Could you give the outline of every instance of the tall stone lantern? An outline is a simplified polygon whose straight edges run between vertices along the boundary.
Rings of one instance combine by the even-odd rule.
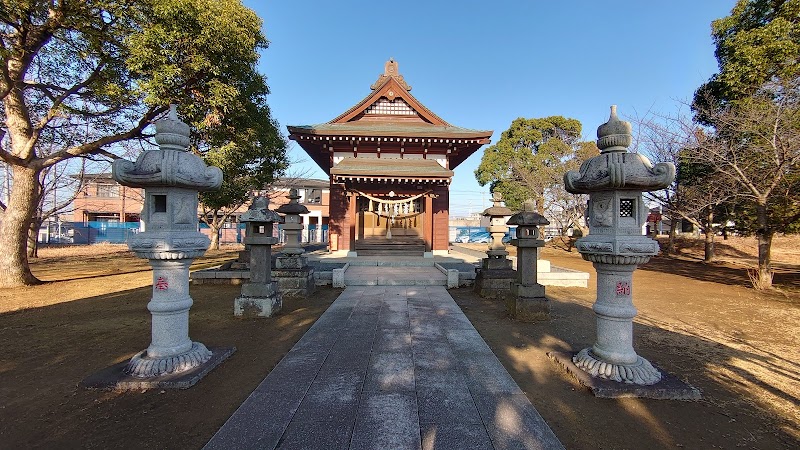
[[[217,190],[223,181],[220,168],[206,166],[201,158],[188,151],[190,127],[178,119],[175,106],[171,105],[168,117],[155,122],[157,149],[143,152],[134,163],[120,158],[113,163],[113,178],[124,186],[144,188],[144,202],[141,218],[144,225],[143,231],[130,237],[127,245],[137,256],[148,259],[153,269],[152,299],[147,305],[152,317],[152,339],[149,347],[132,358],[124,371],[127,375],[144,379],[187,372],[204,364],[212,358],[212,352],[201,343],[191,341],[188,336],[189,310],[193,303],[189,293],[189,268],[194,258],[202,256],[210,245],[210,239],[198,231],[198,191]]]
[[[305,251],[300,244],[300,234],[304,227],[300,215],[310,213],[307,207],[299,203],[300,196],[296,188],[291,188],[288,197],[289,203],[277,207],[276,212],[284,214],[285,243],[281,253],[276,259],[274,275],[283,294],[287,296],[296,296],[307,297],[315,291],[314,269],[308,265],[308,258],[303,255]]]
[[[279,312],[282,306],[282,300],[281,295],[271,277],[271,246],[277,243],[278,239],[273,236],[274,223],[282,223],[283,219],[279,214],[269,209],[269,199],[258,195],[253,201],[249,209],[239,217],[240,222],[246,223],[246,235],[243,242],[249,247],[249,258],[250,280],[242,285],[241,296],[235,299],[234,306],[234,316],[263,317],[270,317]]]
[[[481,266],[475,280],[475,291],[484,298],[498,298],[507,295],[511,289],[511,284],[515,278],[515,274],[512,268],[512,261],[507,258],[508,253],[502,240],[509,228],[506,224],[506,218],[514,213],[503,204],[502,194],[495,191],[492,195],[493,205],[485,210],[482,215],[489,218],[489,225],[487,229],[491,236],[491,241],[486,252],[487,258],[482,259]]]
[[[511,293],[507,302],[509,313],[516,318],[523,320],[540,320],[549,318],[550,304],[545,295],[545,287],[537,282],[538,250],[545,245],[540,236],[539,226],[549,225],[549,221],[544,217],[535,211],[534,201],[530,199],[524,202],[522,210],[509,218],[507,225],[517,225],[515,236],[511,243],[517,247],[517,275],[516,282],[512,284]]]
[[[612,105],[610,119],[597,130],[599,155],[584,162],[579,171],[565,173],[564,180],[567,191],[577,194],[589,194],[587,216],[590,233],[577,241],[576,246],[584,259],[592,262],[597,272],[597,299],[593,306],[597,324],[596,341],[592,347],[582,350],[572,358],[575,365],[592,376],[635,385],[651,385],[661,381],[661,373],[633,350],[632,321],[637,313],[632,301],[633,291],[632,274],[638,265],[646,263],[658,250],[657,242],[643,235],[641,230],[647,219],[648,211],[641,192],[666,188],[673,180],[676,168],[670,163],[659,163],[654,166],[643,155],[626,151],[632,140],[630,123],[617,118],[616,107]]]

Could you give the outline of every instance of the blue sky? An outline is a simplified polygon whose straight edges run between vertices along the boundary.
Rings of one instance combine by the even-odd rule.
[[[735,0],[607,1],[559,1],[509,0],[415,1],[391,2],[369,1],[247,0],[243,2],[261,17],[270,46],[262,55],[259,69],[267,75],[272,94],[268,100],[273,113],[285,133],[286,126],[328,122],[370,93],[369,87],[383,71],[384,62],[393,56],[416,98],[449,123],[466,128],[494,130],[493,143],[517,116],[529,118],[560,115],[581,120],[585,139],[595,139],[595,128],[607,120],[610,104],[617,104],[621,115],[630,117],[653,112],[670,113],[691,97],[695,89],[717,71],[710,34],[710,21],[728,15]],[[488,207],[488,186],[480,187],[472,174],[481,160],[482,148],[456,169],[451,188],[451,215],[460,216]],[[293,141],[289,155],[312,177],[327,178]]]

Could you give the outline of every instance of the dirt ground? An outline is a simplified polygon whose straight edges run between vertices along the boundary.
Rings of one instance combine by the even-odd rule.
[[[594,270],[577,253],[548,248],[543,253],[554,265],[588,271],[592,276],[589,289],[547,287],[552,304],[551,321],[531,324],[510,320],[500,302],[481,299],[465,288],[450,292],[567,448],[797,448],[800,444],[800,261],[797,242],[790,242],[775,254],[782,271],[776,278],[780,293],[761,294],[749,288],[746,269],[752,251],[736,243],[722,249],[723,261],[707,265],[699,261],[701,245],[687,243],[678,257],[657,257],[634,274],[634,302],[639,311],[634,328],[636,350],[655,364],[702,390],[703,400],[693,402],[594,398],[544,355],[549,350],[578,350],[594,342]],[[4,290],[0,295],[0,448],[200,448],[339,294],[338,289],[322,289],[310,300],[286,300],[282,314],[270,319],[247,321],[233,319],[232,305],[239,286],[192,285],[191,337],[210,346],[237,346],[237,352],[193,388],[180,391],[153,390],[122,393],[83,390],[76,384],[93,372],[126,359],[149,344],[149,316],[146,309],[152,280],[148,264],[115,246],[81,248],[81,252],[44,249],[33,265],[34,272],[49,283],[34,287]],[[235,249],[211,252],[192,267],[211,266],[234,257]]]

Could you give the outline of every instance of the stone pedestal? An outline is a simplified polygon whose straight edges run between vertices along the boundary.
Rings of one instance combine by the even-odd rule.
[[[493,299],[502,299],[508,297],[511,291],[511,286],[516,278],[516,272],[512,267],[512,261],[505,258],[490,257],[482,259],[480,268],[476,270],[476,275],[474,289],[481,297]]]
[[[583,349],[573,357],[574,364],[591,375],[615,381],[643,385],[656,384],[661,378],[661,374],[647,360],[636,354],[633,347],[632,321],[637,313],[632,301],[633,292],[632,275],[638,264],[644,264],[650,257],[634,258],[633,264],[618,264],[594,262],[594,266],[597,271],[597,299],[592,308],[596,315],[597,337],[595,344],[590,348]]]
[[[307,257],[300,255],[281,255],[276,258],[273,276],[276,281],[283,295],[290,297],[309,297],[315,290],[314,268],[308,265]]]
[[[244,318],[264,318],[271,317],[282,309],[282,292],[279,291],[277,282],[273,281],[268,284],[259,283],[259,284],[246,283],[242,285],[242,295],[234,300],[234,316]]]
[[[212,353],[201,343],[191,341],[188,336],[189,310],[193,303],[188,291],[189,281],[189,267],[194,259],[180,259],[176,260],[151,260],[150,263],[153,268],[153,283],[152,298],[147,307],[151,314],[152,323],[151,330],[151,342],[147,349],[135,355],[128,364],[126,371],[129,375],[139,378],[148,378],[168,374],[184,372],[199,366],[210,359]]]

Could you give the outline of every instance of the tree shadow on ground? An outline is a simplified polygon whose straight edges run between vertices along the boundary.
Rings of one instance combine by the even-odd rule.
[[[737,267],[722,263],[709,263],[685,258],[668,256],[659,256],[653,258],[645,264],[638,267],[642,270],[665,273],[687,277],[703,281],[728,285],[751,287],[751,282],[746,267]],[[776,267],[773,282],[774,286],[780,288],[796,289],[800,290],[800,271],[782,267]]]
[[[664,370],[688,382],[703,391],[703,400],[692,402],[625,398],[621,399],[597,399],[545,354],[550,351],[577,351],[594,343],[594,315],[589,305],[569,301],[569,288],[561,288],[557,300],[551,296],[552,311],[550,322],[524,323],[509,318],[502,302],[482,299],[468,289],[450,290],[453,296],[504,365],[567,448],[688,448],[733,447],[785,448],[797,445],[800,428],[796,420],[798,399],[797,388],[800,365],[790,357],[756,349],[744,350],[699,335],[670,329],[669,325],[634,324],[634,344],[637,352]]]
[[[151,295],[151,286],[0,314],[0,341],[4,346],[0,358],[0,396],[3,400],[0,406],[0,448],[69,448],[78,444],[82,447],[110,448],[134,445],[139,448],[200,448],[227,419],[341,292],[330,288],[320,288],[310,300],[284,299],[284,308],[277,317],[258,320],[242,320],[233,317],[233,300],[240,294],[241,286],[203,285],[189,288],[194,304],[190,312],[190,338],[211,347],[237,347],[237,352],[190,389],[119,392],[86,390],[76,385],[88,375],[129,358],[150,344],[150,315],[146,307]]]

